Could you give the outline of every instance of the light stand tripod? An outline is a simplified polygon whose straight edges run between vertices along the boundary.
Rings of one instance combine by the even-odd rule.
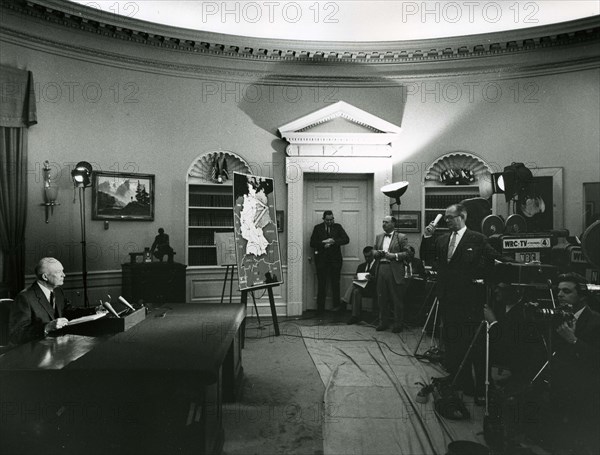
[[[548,319],[547,324],[548,335],[546,340],[542,334],[540,335],[545,347],[547,356],[547,360],[538,371],[531,380],[529,384],[532,386],[537,379],[543,372],[546,368],[550,369],[553,357],[557,353],[552,351],[552,340],[553,332],[552,321]],[[549,291],[553,309],[556,309],[556,304],[552,290],[552,282],[550,279],[546,282],[548,283]],[[551,381],[551,376],[548,376],[547,383],[549,388]]]
[[[435,338],[435,334],[437,323],[439,308],[439,301],[437,297],[435,297],[422,329],[420,338],[415,348],[413,355],[417,358],[426,358],[430,359],[430,354],[434,355],[436,362],[441,356],[441,354]],[[433,323],[430,346],[424,355],[416,355],[426,332],[429,322],[431,318],[433,314]],[[432,286],[423,301],[422,307],[417,314],[417,317],[423,312],[426,305],[435,289],[437,283],[434,281]],[[426,276],[425,280],[427,285],[428,280]]]
[[[79,187],[79,196],[80,214],[81,234],[82,256],[82,275],[83,285],[84,299],[84,303],[85,309],[89,307],[88,287],[87,282],[87,264],[86,241],[86,234],[85,211],[85,187]]]
[[[87,280],[87,265],[86,242],[85,208],[85,188],[91,185],[92,168],[91,164],[85,161],[80,161],[71,172],[74,185],[74,190],[79,187],[79,199],[80,211],[81,233],[82,257],[82,274],[84,293],[84,306],[89,308],[89,302]],[[75,193],[73,202],[75,204]]]
[[[422,329],[420,338],[418,343],[415,348],[413,355],[418,358],[423,357],[427,357],[427,353],[435,353],[439,355],[439,348],[435,336],[439,307],[439,301],[436,297],[427,317],[426,321]],[[417,355],[420,346],[427,329],[428,324],[433,314],[433,324],[431,337],[429,349],[422,355]]]
[[[482,328],[488,324],[486,320],[482,320],[478,327],[468,348],[464,356],[458,369],[455,374],[450,386],[453,390],[459,377],[465,364],[469,357],[473,347],[478,338]],[[487,378],[486,381],[487,383]]]

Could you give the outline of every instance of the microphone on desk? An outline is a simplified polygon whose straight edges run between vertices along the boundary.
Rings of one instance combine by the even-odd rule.
[[[112,315],[118,318],[119,318],[119,314],[117,313],[109,302],[102,302],[102,306],[108,310]]]
[[[125,305],[133,312],[135,311],[134,307],[127,301],[121,296],[120,297],[119,295],[118,300]]]

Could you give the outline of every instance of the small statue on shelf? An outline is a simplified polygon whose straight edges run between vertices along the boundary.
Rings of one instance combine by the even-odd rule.
[[[172,263],[174,252],[172,248],[169,244],[169,236],[165,232],[163,228],[159,228],[158,233],[151,247],[150,251],[161,263],[165,255],[169,256],[168,257],[168,261]]]
[[[442,172],[440,176],[440,181],[447,185],[467,185],[472,184],[476,181],[475,176],[472,170],[468,169],[460,168],[462,169],[448,169]]]
[[[212,181],[221,184],[225,181],[229,179],[229,175],[227,167],[227,161],[225,156],[222,152],[217,155],[216,153],[213,160],[211,172],[211,177]]]

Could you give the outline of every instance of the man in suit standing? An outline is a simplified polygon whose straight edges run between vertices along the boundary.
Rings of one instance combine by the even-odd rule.
[[[484,277],[489,266],[493,265],[494,260],[500,260],[501,256],[488,242],[483,234],[467,229],[466,225],[467,213],[466,208],[461,204],[453,204],[446,209],[444,219],[450,232],[434,238],[435,227],[433,222],[426,227],[420,250],[420,257],[434,257],[434,266],[437,270],[436,294],[440,303],[440,311],[443,324],[442,338],[445,350],[445,366],[451,375],[455,375],[482,320],[485,301],[485,288],[475,284],[475,280]],[[485,370],[482,359],[474,364],[472,360],[477,353],[465,365],[456,383],[457,389],[476,394],[483,393],[483,374]],[[474,365],[478,381],[476,391],[471,372]]]
[[[340,224],[334,222],[334,216],[331,210],[326,210],[323,214],[323,222],[315,226],[310,241],[310,245],[314,250],[315,261],[317,270],[318,287],[317,302],[317,312],[322,313],[325,308],[326,290],[328,281],[331,285],[334,311],[341,311],[340,290],[340,276],[342,265],[342,259],[341,246],[349,243],[349,238],[344,229]]]
[[[589,308],[589,294],[584,276],[574,273],[567,273],[558,276],[558,294],[559,308],[573,314],[573,318],[561,322],[556,329],[557,336],[553,337],[553,346],[555,353],[552,363],[550,381],[551,385],[549,423],[546,428],[552,445],[556,445],[563,449],[569,449],[579,454],[600,454],[600,441],[598,430],[600,423],[600,390],[598,386],[600,379],[600,315]]]
[[[366,283],[364,287],[353,283],[349,286],[342,300],[350,304],[352,311],[352,315],[347,324],[354,324],[360,322],[360,318],[362,310],[362,297],[376,298],[376,261],[374,257],[374,251],[372,246],[366,246],[363,250],[365,261],[357,266],[356,274],[358,279],[358,274],[366,274]]]
[[[77,309],[71,306],[65,298],[62,288],[65,276],[62,264],[54,258],[47,257],[40,260],[35,268],[36,281],[29,287],[18,294],[10,311],[9,322],[10,343],[19,344],[34,340],[43,338],[49,334],[68,325],[68,319],[94,313],[96,308],[81,308]]]
[[[403,321],[403,301],[407,286],[405,274],[405,260],[411,260],[414,254],[409,248],[407,237],[403,234],[394,231],[396,219],[391,216],[384,216],[382,223],[383,233],[377,235],[375,243],[375,256],[378,261],[377,284],[377,293],[380,312],[379,316],[380,320],[376,330],[381,332],[389,327],[391,319],[390,311],[394,308],[394,315],[392,332],[397,333],[401,332]]]

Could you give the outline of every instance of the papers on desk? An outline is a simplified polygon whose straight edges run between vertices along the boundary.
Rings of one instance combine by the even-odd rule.
[[[91,321],[96,320],[103,317],[107,314],[107,312],[103,312],[101,313],[97,313],[70,320],[69,321],[68,325],[70,326],[79,324]]]

